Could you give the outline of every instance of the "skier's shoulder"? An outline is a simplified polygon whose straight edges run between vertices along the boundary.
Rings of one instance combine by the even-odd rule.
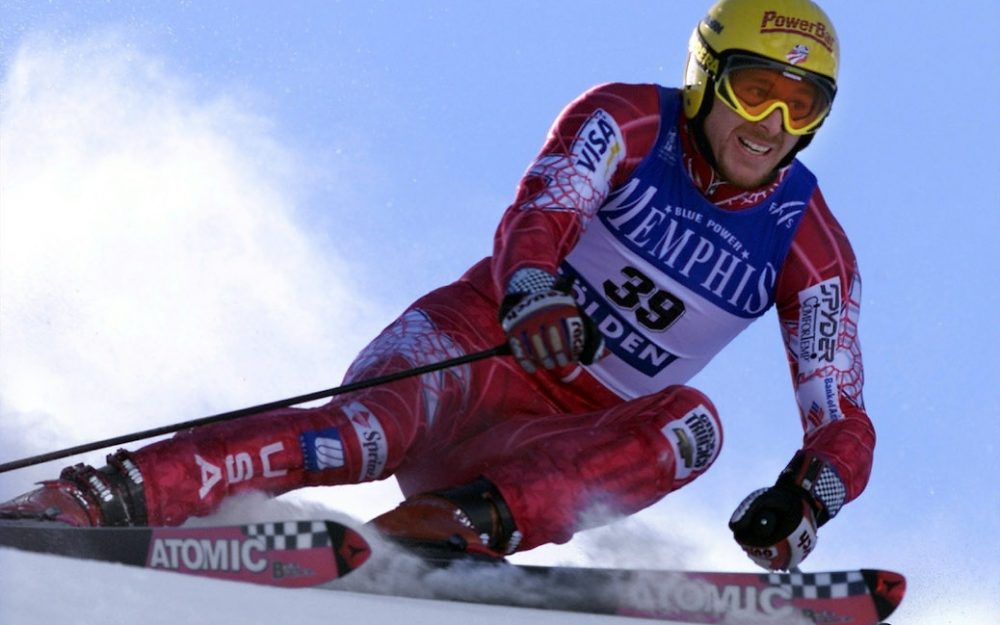
[[[853,248],[847,234],[830,209],[818,185],[813,190],[808,202],[805,213],[795,234],[791,251],[784,264],[779,282],[778,306],[797,305],[802,292],[807,291],[820,283],[836,279],[844,295],[859,278],[859,269]]]
[[[595,85],[585,91],[573,101],[569,108],[581,108],[602,109],[616,118],[641,117],[645,115],[658,115],[660,110],[661,98],[664,94],[671,91],[652,83],[639,83],[608,82]]]
[[[599,84],[590,88],[569,104],[562,112],[553,133],[558,139],[556,147],[574,145],[576,138],[583,136],[584,140],[597,142],[598,151],[603,153],[604,144],[611,145],[620,140],[623,148],[621,154],[633,165],[641,160],[652,147],[663,123],[662,116],[661,98],[665,96],[665,90],[654,84],[639,84],[614,82]]]
[[[797,233],[797,239],[801,242],[810,243],[806,247],[810,249],[835,251],[839,254],[846,252],[852,256],[851,246],[846,232],[832,211],[818,183],[815,183],[807,204],[806,214],[801,227]]]

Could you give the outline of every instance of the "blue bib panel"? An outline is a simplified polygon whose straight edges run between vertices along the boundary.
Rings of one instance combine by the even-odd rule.
[[[603,333],[611,355],[586,369],[609,388],[625,398],[644,395],[690,379],[728,342],[774,304],[777,277],[816,186],[816,178],[796,160],[781,185],[754,205],[740,210],[724,210],[709,202],[691,180],[683,164],[678,128],[681,100],[678,90],[661,87],[661,129],[655,145],[626,182],[611,192],[559,270],[574,278],[577,300]]]

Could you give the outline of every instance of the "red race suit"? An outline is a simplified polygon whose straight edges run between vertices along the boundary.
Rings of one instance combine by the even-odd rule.
[[[654,85],[606,84],[592,89],[568,105],[556,120],[541,151],[524,176],[496,231],[493,254],[471,267],[461,278],[420,298],[360,353],[345,377],[351,382],[490,348],[506,341],[496,315],[511,276],[525,268],[573,277],[576,300],[605,336],[607,356],[593,364],[527,374],[510,358],[496,357],[340,396],[322,407],[290,408],[185,432],[133,452],[142,474],[150,524],[174,524],[213,511],[224,497],[251,489],[277,494],[300,487],[354,483],[396,477],[405,495],[464,483],[482,475],[497,484],[523,537],[519,549],[568,540],[577,529],[640,510],[700,476],[718,456],[724,438],[718,414],[708,397],[684,384],[736,335],[772,306],[776,306],[804,431],[803,449],[827,462],[843,485],[840,504],[859,496],[870,475],[875,434],[862,402],[863,371],[857,330],[861,283],[849,241],[828,208],[811,173],[796,159],[765,187],[747,192],[720,180],[688,136],[678,91]]]

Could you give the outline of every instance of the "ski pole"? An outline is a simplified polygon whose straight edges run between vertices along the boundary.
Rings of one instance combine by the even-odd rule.
[[[341,386],[280,400],[165,426],[93,442],[0,464],[0,473],[6,472],[70,456],[183,430],[236,419],[323,398],[331,397],[461,365],[497,356],[510,355],[509,345],[505,343],[486,350],[381,376],[349,383]]]

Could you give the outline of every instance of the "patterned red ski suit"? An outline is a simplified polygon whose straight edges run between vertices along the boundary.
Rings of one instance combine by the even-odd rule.
[[[456,282],[421,297],[360,354],[345,378],[354,381],[493,347],[505,340],[497,319],[499,302],[513,273],[527,267],[574,276],[578,301],[605,334],[611,355],[591,366],[526,374],[511,358],[494,358],[342,396],[319,408],[282,410],[180,434],[134,453],[142,473],[151,524],[172,524],[212,511],[225,496],[252,489],[276,494],[304,486],[354,483],[396,476],[405,495],[462,483],[484,474],[499,487],[523,536],[520,549],[569,540],[575,530],[616,515],[634,513],[700,476],[716,458],[722,443],[722,427],[709,398],[684,384],[734,336],[774,303],[777,308],[805,432],[803,448],[829,462],[844,486],[843,502],[862,492],[870,474],[875,435],[862,403],[862,364],[856,329],[860,281],[851,247],[808,172],[797,160],[769,186],[748,193],[718,179],[687,135],[677,91],[651,85],[608,84],[585,93],[562,112],[498,227],[492,256],[478,263]]]

